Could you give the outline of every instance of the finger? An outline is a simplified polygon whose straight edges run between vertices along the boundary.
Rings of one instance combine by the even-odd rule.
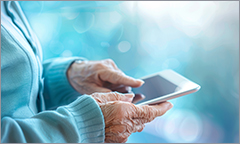
[[[116,90],[120,88],[124,87],[124,85],[118,84],[113,84],[111,82],[108,88],[112,90]]]
[[[150,106],[154,105],[158,105],[167,101],[162,101],[160,102],[155,103],[151,104],[147,104]]]
[[[127,86],[119,84],[112,84],[108,82],[105,82],[103,85],[103,87],[105,87],[112,90],[112,91],[116,91],[122,93],[130,93],[132,89],[130,86]]]
[[[117,125],[112,125],[108,127],[106,127],[105,132],[106,137],[107,135],[110,136],[116,134],[118,134],[126,132],[126,126],[121,124],[115,124]]]
[[[126,143],[128,139],[128,137],[124,139],[121,143]]]
[[[120,101],[131,102],[134,96],[134,94],[123,94],[116,92],[111,92],[107,93],[95,93],[91,95],[99,101],[99,102],[104,103],[112,101]]]
[[[106,81],[101,85],[104,87],[108,88],[112,90],[113,89],[117,89],[117,88],[122,86],[124,85],[114,84],[113,84],[107,81]]]
[[[156,116],[162,116],[164,114],[173,107],[173,104],[169,102],[165,102],[161,103],[157,105],[149,106],[150,108],[151,106],[150,110],[155,109],[157,113],[156,112]]]
[[[135,94],[135,95],[133,99],[132,103],[136,103],[144,99],[146,97],[142,94]]]
[[[162,103],[158,105],[148,106],[150,105],[136,106],[136,112],[134,118],[137,119],[143,119],[144,123],[146,122],[150,122],[151,121],[156,117],[161,116],[167,112],[167,111],[173,107],[173,104],[169,102],[166,102]]]
[[[105,137],[105,143],[124,143],[129,139],[127,138],[131,135],[126,135],[126,136],[123,134],[118,134],[120,135],[106,136]]]
[[[88,87],[88,91],[94,93],[95,92],[102,93],[106,93],[111,92],[111,90],[103,87],[99,87],[98,85],[94,84],[89,84]]]
[[[134,94],[132,93],[123,94],[116,92],[112,92],[114,96],[111,97],[112,101],[116,101],[116,100],[120,101],[131,102],[133,100]]]
[[[136,131],[134,132],[140,132],[144,129],[145,125],[143,124],[138,125],[136,127]]]
[[[111,89],[112,91],[116,91],[122,93],[127,93],[131,92],[132,88],[128,86],[120,85],[122,86],[120,86],[116,88]]]
[[[129,137],[131,133],[128,132],[126,128],[126,125],[120,124],[116,124],[118,125],[112,125],[108,127],[105,128],[105,141],[108,142],[116,142],[114,143],[119,142],[117,143],[121,142],[121,143],[126,141],[128,137]]]
[[[144,82],[144,81],[137,79],[135,79],[124,74],[118,71],[108,70],[106,71],[101,71],[99,74],[99,78],[103,81],[107,81],[113,84],[121,84],[126,86],[137,87],[141,86]]]
[[[120,70],[112,59],[104,59],[106,60],[102,60],[102,62],[109,66],[110,66],[116,70]]]

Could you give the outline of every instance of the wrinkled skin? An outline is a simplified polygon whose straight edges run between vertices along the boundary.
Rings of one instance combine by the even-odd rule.
[[[95,92],[107,92],[116,91],[120,88],[124,88],[125,86],[125,91],[131,91],[129,87],[137,87],[141,86],[144,82],[142,80],[136,79],[135,79],[124,74],[116,65],[111,59],[105,59],[107,60],[93,61],[83,61],[79,63],[78,62],[74,62],[70,67],[67,72],[67,76],[70,83],[79,93],[84,94],[91,94]]]
[[[123,94],[116,92],[111,92],[107,93],[94,93],[91,95],[98,103],[99,104],[104,104],[108,102],[115,101],[120,101],[131,102],[133,98],[134,94]]]
[[[145,126],[144,124],[149,122],[153,120],[156,117],[161,116],[174,106],[172,104],[168,102],[164,102],[160,104],[156,105],[148,106],[150,105],[138,106],[131,103],[130,102],[132,101],[134,94],[123,94],[115,92],[111,92],[109,93],[96,93],[92,94],[92,97],[96,100],[100,107],[104,116],[105,124],[105,142],[114,143],[121,143],[126,142],[128,138],[132,133],[137,132],[141,132]]]

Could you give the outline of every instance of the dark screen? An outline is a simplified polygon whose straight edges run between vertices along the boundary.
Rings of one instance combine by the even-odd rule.
[[[167,94],[173,93],[177,87],[178,86],[170,82],[162,77],[158,75],[156,76],[145,79],[143,79],[145,83],[140,87],[138,88],[133,88],[132,90],[136,95],[137,93],[144,94],[146,98],[136,103],[139,103],[153,99],[158,97],[163,96]]]

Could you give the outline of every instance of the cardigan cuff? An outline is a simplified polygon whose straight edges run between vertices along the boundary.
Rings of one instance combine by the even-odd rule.
[[[85,60],[85,59],[78,57],[70,57],[68,58],[58,58],[54,59],[48,67],[47,73],[44,82],[47,89],[43,90],[45,91],[45,102],[48,103],[50,102],[51,106],[45,105],[48,107],[52,109],[52,108],[68,104],[73,101],[79,96],[82,95],[79,93],[73,88],[68,80],[67,75],[67,71],[70,65],[76,60]]]
[[[76,100],[70,104],[66,106],[66,109],[74,116],[79,133],[80,142],[83,143],[103,143],[105,138],[105,126],[104,117],[102,113],[101,109],[97,103],[92,97],[87,95],[83,95]]]

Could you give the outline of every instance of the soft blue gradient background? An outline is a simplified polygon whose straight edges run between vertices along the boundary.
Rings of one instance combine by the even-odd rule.
[[[131,143],[154,143],[168,142],[172,143],[179,142],[183,143],[187,142],[196,143],[207,142],[211,143],[220,142],[229,143],[234,142],[239,143],[239,2],[213,2],[209,1],[195,2],[98,2],[91,1],[87,2],[82,1],[76,2],[38,2],[24,1],[20,3],[30,22],[41,42],[43,49],[44,59],[57,57],[81,56],[91,60],[99,60],[109,58],[113,59],[120,69],[130,76],[137,78],[157,72],[166,69],[172,69],[201,85],[201,90],[196,93],[172,100],[171,101],[174,105],[173,109],[163,116],[146,125],[145,129],[140,133],[135,133],[130,136],[128,142]]]

